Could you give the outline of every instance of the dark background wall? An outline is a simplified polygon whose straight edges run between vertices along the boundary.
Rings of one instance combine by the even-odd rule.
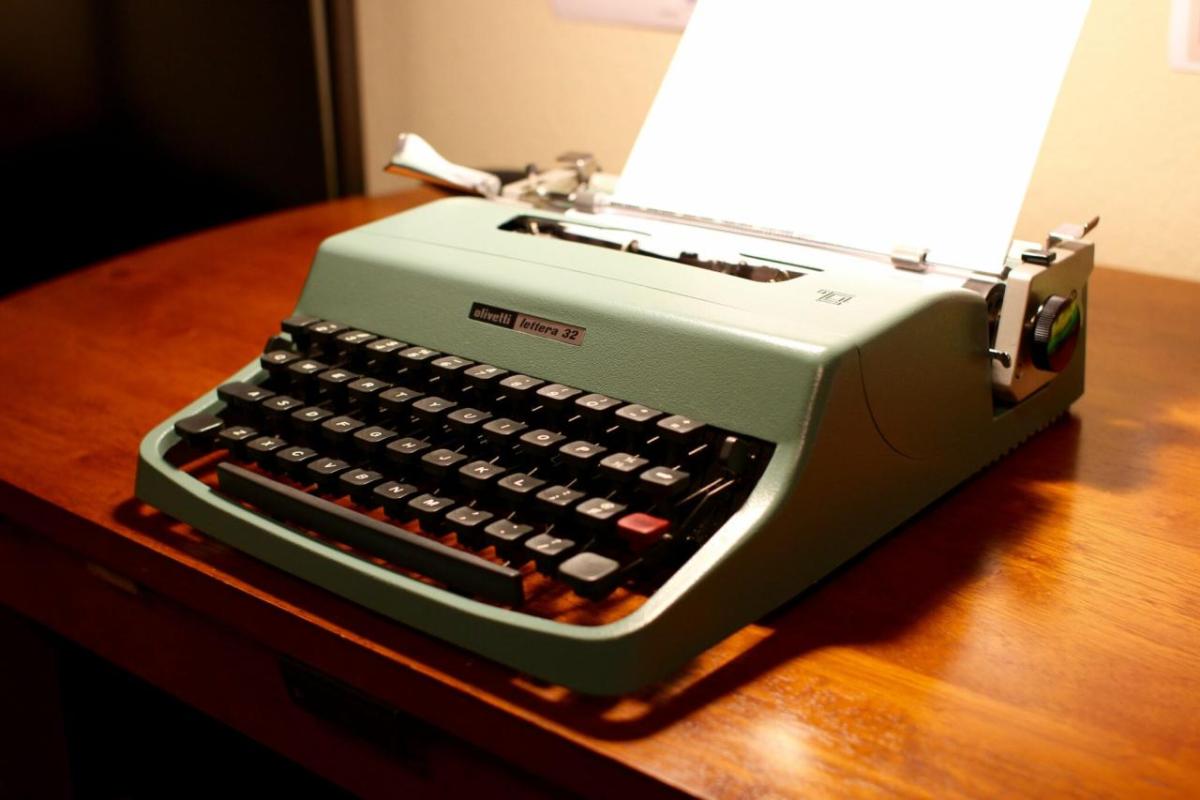
[[[345,21],[345,13],[324,17],[333,8],[345,12],[349,3],[309,3],[290,0],[169,0],[7,0],[0,4],[0,175],[5,197],[0,293],[130,249],[194,230],[355,190],[362,184],[353,164],[336,163],[338,144],[328,134],[356,129],[357,119],[343,118],[323,129],[319,50]],[[345,117],[358,114],[350,96],[328,109]],[[333,65],[353,65],[344,52],[334,54]],[[353,85],[352,75],[333,79],[333,87]]]

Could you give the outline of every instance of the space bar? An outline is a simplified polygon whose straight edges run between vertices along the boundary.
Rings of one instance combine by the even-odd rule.
[[[223,462],[216,466],[220,490],[231,497],[250,503],[267,513],[327,535],[443,583],[456,591],[511,605],[519,605],[523,600],[522,580],[519,571],[486,560],[293,488],[231,463]]]

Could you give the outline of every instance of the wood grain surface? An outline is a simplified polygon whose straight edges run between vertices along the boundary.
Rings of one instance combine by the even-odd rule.
[[[683,792],[708,797],[849,795],[984,796],[1198,796],[1200,782],[1200,286],[1101,268],[1092,279],[1087,392],[1067,417],[950,495],[806,594],[708,651],[672,681],[622,699],[596,700],[535,682],[394,623],[238,553],[132,499],[136,446],[145,431],[247,362],[294,303],[320,238],[435,196],[422,190],[396,197],[341,201],[249,221],[137,252],[0,300],[0,417],[5,425],[0,455],[0,601],[138,669],[138,647],[152,653],[155,644],[124,631],[163,602],[179,607],[225,635],[301,660],[520,768],[590,796]],[[117,604],[104,618],[66,600],[88,579],[31,573],[45,548],[84,562],[96,582],[133,591],[142,600]],[[250,711],[222,708],[218,692],[178,691],[211,713],[264,738]],[[185,667],[146,656],[143,674],[168,688]]]

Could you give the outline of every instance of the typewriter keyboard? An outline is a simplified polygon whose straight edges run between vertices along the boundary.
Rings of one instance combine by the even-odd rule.
[[[174,428],[184,441],[188,467],[228,496],[356,556],[471,597],[528,611],[562,607],[564,595],[584,604],[650,594],[742,504],[770,457],[772,445],[677,414],[382,336],[328,320],[297,315],[283,322],[284,335],[271,336],[260,361],[267,376],[260,382],[233,382],[218,388],[224,409],[179,420]]]

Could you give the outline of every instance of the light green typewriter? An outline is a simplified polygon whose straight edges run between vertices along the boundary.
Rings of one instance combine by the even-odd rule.
[[[503,188],[494,177],[446,163],[416,137],[404,136],[393,168],[480,195],[446,199],[334,236],[320,246],[295,311],[259,358],[147,434],[140,451],[137,496],[212,536],[382,614],[532,675],[590,693],[624,693],[669,675],[706,648],[785,602],[1060,415],[1083,392],[1091,224],[1058,228],[1045,242],[1015,242],[1002,268],[972,272],[931,264],[922,252],[870,253],[819,245],[764,231],[619,207],[607,194],[612,182],[583,155]]]

